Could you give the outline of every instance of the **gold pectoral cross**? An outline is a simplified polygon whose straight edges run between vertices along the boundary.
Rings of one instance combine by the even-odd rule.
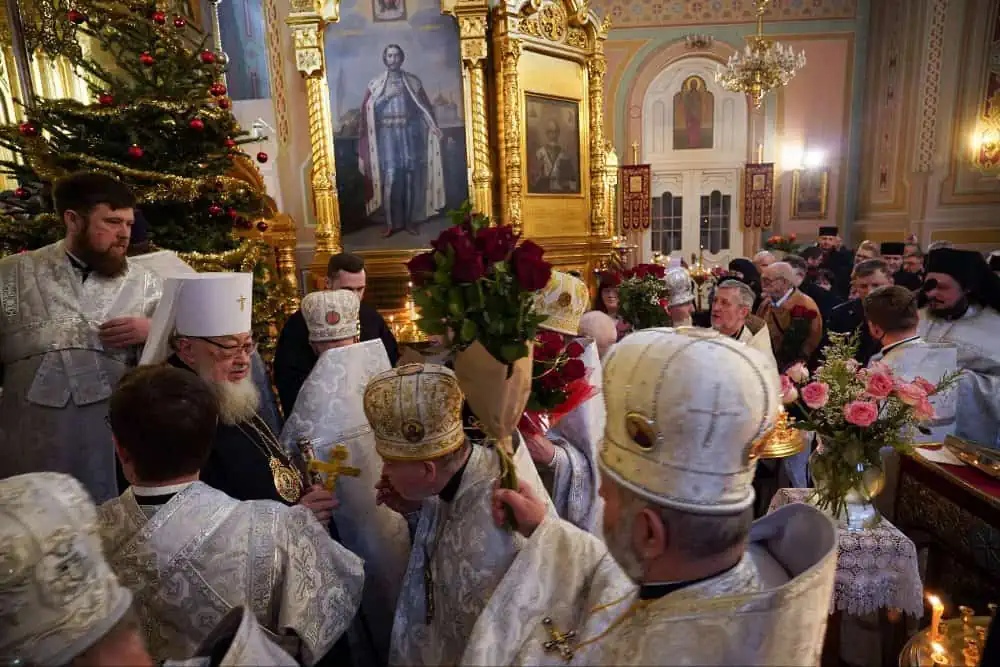
[[[333,492],[336,486],[336,482],[339,476],[359,477],[361,471],[360,468],[344,465],[344,463],[348,457],[349,453],[346,447],[342,445],[337,445],[329,450],[329,454],[330,462],[328,463],[315,459],[309,462],[309,469],[326,475],[325,487],[328,491]]]
[[[554,625],[553,620],[549,617],[545,617],[542,622],[548,632],[551,639],[543,643],[543,647],[546,652],[558,651],[562,659],[567,662],[571,661],[574,655],[574,651],[570,644],[572,640],[576,637],[575,631],[562,632]]]
[[[246,297],[241,295],[238,300],[240,305],[240,311],[243,312],[247,301]]]

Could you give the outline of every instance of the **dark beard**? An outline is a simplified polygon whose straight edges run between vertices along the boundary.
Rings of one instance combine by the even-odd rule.
[[[964,296],[950,308],[936,309],[928,305],[929,312],[936,317],[947,320],[956,320],[963,316],[969,307],[969,302],[968,297]]]
[[[102,252],[92,247],[85,231],[79,237],[71,250],[76,257],[81,261],[95,274],[108,278],[117,278],[124,274],[129,266],[126,254],[116,255],[110,250]]]

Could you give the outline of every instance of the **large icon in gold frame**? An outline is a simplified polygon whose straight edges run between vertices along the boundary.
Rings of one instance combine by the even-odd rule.
[[[528,194],[581,195],[581,142],[579,101],[565,100],[525,93],[526,119],[526,161],[528,177],[527,186]]]

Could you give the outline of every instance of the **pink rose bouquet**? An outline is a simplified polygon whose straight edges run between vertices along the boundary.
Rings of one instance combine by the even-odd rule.
[[[897,376],[887,364],[878,361],[862,369],[853,358],[858,345],[857,336],[831,334],[831,343],[825,350],[826,363],[811,374],[800,364],[792,365],[781,377],[782,400],[786,403],[797,403],[805,416],[792,424],[796,428],[817,433],[824,445],[811,456],[810,462],[816,487],[813,495],[819,508],[832,510],[836,517],[845,512],[847,494],[863,489],[865,470],[881,467],[880,449],[887,446],[904,451],[908,448],[914,429],[935,417],[929,398],[952,387],[958,381],[959,373],[948,375],[935,385],[920,376],[911,381]]]

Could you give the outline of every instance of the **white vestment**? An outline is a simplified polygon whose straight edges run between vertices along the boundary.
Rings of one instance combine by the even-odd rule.
[[[602,370],[596,344],[591,339],[578,339],[586,347],[582,359],[590,372],[588,383],[597,389],[597,393],[564,416],[546,435],[555,447],[555,456],[549,467],[553,476],[551,497],[559,516],[582,529],[600,535],[603,503],[598,494],[599,482],[597,467],[597,454],[604,432],[606,412],[602,390]]]
[[[265,665],[269,667],[298,667],[298,663],[285,651],[271,640],[257,621],[253,613],[244,607],[232,609],[211,633],[192,657],[182,660],[166,660],[162,667],[256,667]]]
[[[576,632],[569,645],[575,653],[571,665],[615,665],[814,666],[818,664],[831,600],[837,559],[837,535],[835,525],[819,510],[804,504],[793,503],[753,523],[748,550],[736,566],[716,576],[681,587],[655,600],[639,601],[638,589],[612,560],[599,541],[564,522],[545,521],[520,552],[477,623],[461,664],[490,665],[566,665],[558,651],[546,650],[551,631]]]
[[[93,272],[86,276],[70,262],[63,240],[37,250],[0,259],[0,362],[3,366],[3,391],[0,397],[0,478],[37,471],[56,471],[77,477],[98,504],[117,495],[115,456],[110,432],[105,423],[108,412],[107,402],[119,380],[137,360],[138,348],[105,348],[99,337],[99,325],[118,317],[151,317],[163,289],[157,276],[131,262],[122,277],[107,278]]]
[[[966,313],[958,320],[943,320],[935,317],[926,310],[921,311],[917,333],[926,341],[932,343],[951,343],[957,346],[958,366],[963,372],[958,388],[956,412],[955,435],[959,437],[987,447],[1000,447],[1000,332],[1000,315],[995,310],[978,306],[970,306]]]
[[[477,618],[524,541],[520,535],[495,524],[491,510],[493,488],[500,471],[499,460],[494,450],[473,445],[457,491],[450,503],[437,496],[424,500],[421,508],[409,562],[393,625],[390,665],[457,665]],[[542,486],[528,457],[527,469],[521,462],[517,466],[519,476],[535,489]],[[430,592],[424,585],[431,581]]]
[[[331,349],[323,353],[300,390],[294,409],[281,434],[281,441],[291,450],[301,438],[315,441],[316,458],[329,462],[331,448],[338,445],[345,446],[350,454],[342,464],[360,468],[359,478],[339,477],[335,490],[341,505],[334,512],[334,521],[342,544],[364,560],[365,586],[361,609],[371,641],[361,650],[374,653],[379,664],[386,664],[394,613],[410,553],[410,538],[405,518],[383,505],[376,505],[375,483],[380,479],[382,462],[375,449],[374,436],[363,410],[364,389],[372,377],[392,367],[380,338],[344,347]]]
[[[759,351],[772,361],[774,360],[774,354],[769,331],[766,322],[761,321],[761,327],[754,333],[749,326],[744,325],[736,339]]]
[[[148,518],[131,489],[100,507],[99,512],[105,555],[118,578],[132,591],[153,659],[181,659],[192,654],[231,609],[246,605],[265,629],[284,647],[310,665],[322,658],[351,623],[360,603],[363,580],[362,561],[335,542],[307,509],[301,506],[288,507],[272,501],[238,501],[200,482],[193,483],[178,493]]]

